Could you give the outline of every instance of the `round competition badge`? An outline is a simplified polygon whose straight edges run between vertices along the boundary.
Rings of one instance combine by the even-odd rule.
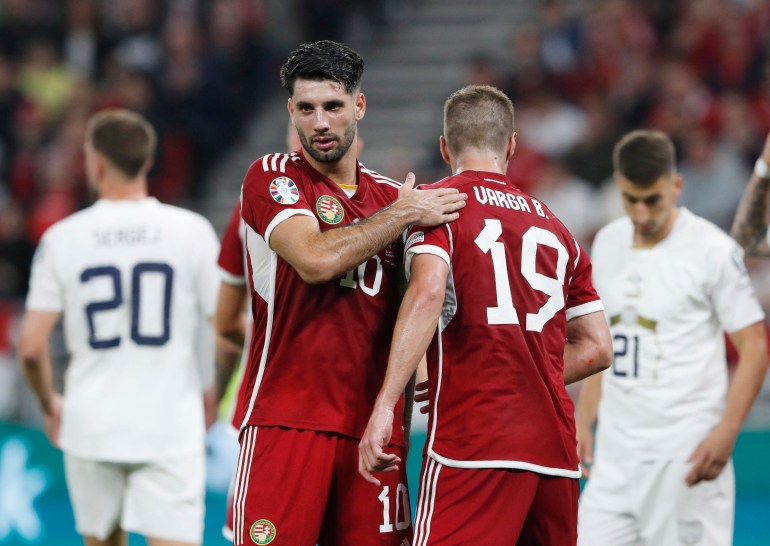
[[[329,224],[337,224],[341,222],[344,217],[344,211],[339,201],[333,197],[327,195],[323,195],[317,200],[316,207],[317,213],[322,221]]]
[[[272,181],[269,188],[272,198],[281,205],[292,205],[298,202],[299,198],[299,191],[294,181],[287,177],[278,177]]]
[[[255,544],[262,545],[266,545],[273,542],[277,533],[274,524],[268,520],[264,519],[260,519],[253,523],[250,529],[250,537]]]

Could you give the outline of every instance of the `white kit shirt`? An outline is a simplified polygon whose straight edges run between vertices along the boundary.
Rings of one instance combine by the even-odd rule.
[[[27,309],[63,312],[65,338],[72,358],[66,373],[60,442],[65,452],[85,458],[116,461],[141,461],[196,452],[203,449],[204,429],[201,376],[197,362],[198,334],[202,323],[214,314],[219,280],[216,264],[219,242],[211,224],[201,215],[148,198],[138,201],[102,201],[55,224],[44,234],[33,262]]]
[[[614,359],[612,367],[604,372],[598,421],[597,444],[605,456],[622,455],[653,459],[686,457],[720,420],[724,408],[728,386],[724,332],[733,332],[763,320],[764,314],[755,296],[743,263],[743,251],[734,241],[712,223],[681,207],[672,230],[668,237],[651,248],[632,248],[634,226],[628,217],[620,218],[600,230],[594,241],[592,255],[594,284],[603,301],[613,337]]]

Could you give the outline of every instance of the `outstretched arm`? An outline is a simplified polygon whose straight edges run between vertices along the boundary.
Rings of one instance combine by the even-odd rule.
[[[359,471],[366,480],[377,485],[381,483],[370,473],[375,471],[388,472],[397,470],[400,459],[393,454],[386,454],[383,450],[391,438],[394,408],[408,382],[413,375],[436,330],[444,299],[444,289],[448,272],[448,264],[442,259],[432,254],[417,254],[412,261],[410,282],[401,305],[396,323],[384,382],[374,406],[372,414],[359,446]]]
[[[691,486],[703,480],[711,480],[717,477],[730,459],[738,433],[744,420],[755,400],[767,373],[768,366],[767,341],[764,323],[759,322],[732,333],[730,337],[739,353],[739,359],[728,394],[726,406],[720,423],[697,447],[689,459],[693,464],[686,478],[686,483]]]
[[[442,188],[430,190],[416,190],[414,175],[410,172],[399,192],[399,197],[394,203],[360,222],[321,232],[316,219],[303,215],[293,216],[280,223],[272,232],[269,243],[272,248],[293,267],[305,281],[312,284],[325,282],[343,275],[372,256],[400,236],[409,225],[435,226],[456,220],[459,216],[458,211],[465,206],[466,194],[462,194],[453,188]]]
[[[731,235],[744,249],[748,256],[763,257],[770,257],[770,246],[768,246],[767,237],[768,224],[767,220],[768,198],[768,192],[770,188],[770,173],[759,173],[764,175],[760,177],[756,168],[741,199],[731,230]],[[766,165],[770,165],[770,134],[768,134],[760,159]]]

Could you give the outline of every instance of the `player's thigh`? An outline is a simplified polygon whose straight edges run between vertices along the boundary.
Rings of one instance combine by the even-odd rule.
[[[340,436],[338,440],[337,458],[335,464],[334,483],[321,535],[320,546],[400,546],[406,540],[408,545],[412,543],[412,521],[405,460],[402,446],[387,446],[386,451],[398,455],[403,461],[397,472],[376,474],[382,485],[376,486],[366,481],[358,472],[358,440]]]
[[[65,474],[78,532],[82,535],[89,536],[101,541],[107,540],[119,527],[127,481],[125,471],[121,465],[82,458],[65,453]]]
[[[588,480],[579,499],[578,518],[578,546],[593,546],[599,544],[609,544],[623,546],[638,544],[640,539],[640,523],[638,517],[638,498],[640,494],[638,482],[634,478],[634,464],[626,464],[628,460],[618,456],[598,458],[591,470],[591,476]]]
[[[536,492],[539,477],[534,473],[502,469],[461,469],[444,466],[429,457],[424,461],[415,521],[415,544],[419,546],[436,545],[444,546],[473,544],[480,546],[493,546],[516,543]]]
[[[577,546],[593,546],[605,544],[615,546],[641,546],[642,542],[639,533],[639,524],[635,516],[631,514],[605,510],[581,505],[579,509]]]
[[[241,447],[235,480],[232,527],[234,545],[271,544],[281,546],[316,546],[327,503],[333,472],[336,442],[335,435],[277,427],[259,427],[249,426],[241,433]]]
[[[523,525],[517,544],[521,546],[574,546],[577,541],[577,531],[578,499],[580,491],[579,480],[572,478],[538,475],[538,484],[536,493]]]
[[[715,480],[703,481],[691,487],[686,485],[685,478],[691,466],[686,461],[674,460],[662,466],[657,482],[661,484],[656,496],[649,501],[643,523],[643,536],[648,543],[693,544],[728,546],[732,543],[735,499],[733,467],[731,461]]]
[[[122,524],[125,529],[149,538],[188,544],[200,544],[202,539],[205,507],[205,452],[201,452],[149,462],[137,466],[129,475]]]

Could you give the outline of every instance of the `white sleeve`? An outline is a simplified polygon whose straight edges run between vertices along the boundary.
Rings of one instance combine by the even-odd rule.
[[[49,231],[42,238],[35,252],[32,263],[29,290],[26,301],[26,309],[31,310],[63,312],[64,307],[63,290],[55,269],[54,245]]]
[[[712,299],[718,319],[726,332],[734,332],[751,325],[764,319],[764,313],[755,294],[743,260],[743,250],[736,244],[731,244],[728,248],[724,247],[716,248],[713,257],[716,261],[713,269],[717,275],[712,294]]]

